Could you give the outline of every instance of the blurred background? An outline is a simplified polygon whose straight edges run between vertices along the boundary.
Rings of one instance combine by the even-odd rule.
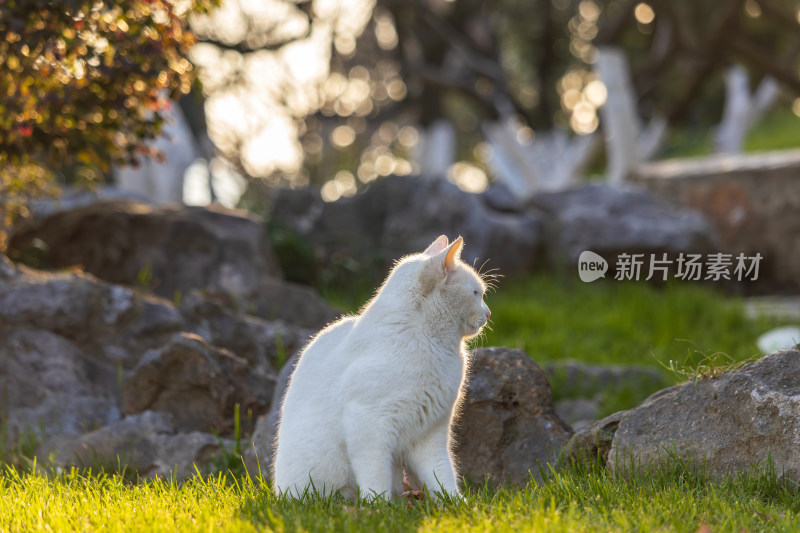
[[[263,187],[317,185],[325,202],[352,195],[373,181],[389,175],[442,175],[466,191],[481,192],[494,182],[504,183],[517,197],[527,198],[536,190],[562,188],[585,177],[619,182],[641,162],[669,157],[797,147],[800,109],[798,71],[800,8],[793,0],[676,3],[590,0],[369,2],[324,0],[311,2],[223,0],[210,14],[190,16],[188,25],[200,39],[188,56],[196,68],[200,86],[179,102],[189,129],[175,123],[176,135],[187,134],[186,143],[205,148],[185,171],[184,200],[191,205],[216,201],[260,207]]]
[[[548,371],[562,417],[575,427],[629,406],[674,381],[708,375],[797,341],[800,334],[800,4],[797,0],[494,0],[180,0],[86,1],[4,0],[0,7],[0,212],[0,273],[0,334],[15,335],[23,322],[71,339],[90,356],[117,407],[101,409],[103,423],[138,412],[119,398],[117,376],[134,385],[139,356],[177,332],[191,332],[246,359],[253,368],[278,372],[309,334],[343,312],[357,312],[397,258],[423,249],[439,234],[465,238],[464,259],[499,278],[497,293],[488,296],[494,324],[475,344],[523,348]],[[680,279],[680,261],[689,253],[726,262],[726,275]],[[578,277],[578,257],[590,249],[610,262],[606,279],[584,284]],[[643,256],[642,273],[615,281],[621,253]],[[759,266],[742,279],[734,269],[739,255]],[[668,276],[651,276],[652,257],[669,262]],[[38,278],[18,265],[77,277]],[[64,326],[78,300],[91,309]],[[103,341],[90,343],[74,329],[87,328]],[[269,400],[255,406],[255,415],[267,413]]]
[[[325,202],[351,196],[374,181],[389,175],[443,176],[467,192],[482,192],[492,183],[503,183],[516,198],[528,199],[535,191],[560,189],[584,179],[623,182],[640,163],[670,157],[772,150],[797,146],[800,109],[798,71],[800,8],[794,0],[737,0],[727,3],[605,0],[451,1],[264,0],[193,3],[185,1],[136,2],[179,19],[168,24],[196,35],[194,47],[182,33],[160,46],[176,57],[147,71],[167,73],[155,84],[174,91],[177,105],[166,109],[169,99],[150,107],[166,120],[165,137],[151,144],[167,158],[162,166],[147,158],[138,169],[117,165],[114,169],[58,168],[60,182],[101,181],[140,193],[154,202],[183,201],[189,205],[221,204],[262,210],[269,187],[317,185]],[[134,32],[102,24],[92,33],[62,40],[66,49],[88,47],[87,57],[76,56],[91,84],[90,54],[108,55],[113,46],[98,41],[105,31],[123,36],[118,50],[137,49],[130,59],[149,64],[155,51],[144,52]],[[42,70],[24,71],[27,56],[13,57],[14,37],[5,41],[12,71],[34,75]],[[129,110],[137,103],[121,100],[103,94],[107,106]],[[35,13],[36,5],[20,3],[8,20]],[[32,116],[24,116],[10,131],[22,136]],[[116,154],[94,150],[109,164]],[[107,67],[122,70],[132,66],[112,63]]]
[[[198,69],[208,133],[216,149],[210,172],[219,171],[220,200],[233,205],[239,192],[251,191],[256,206],[259,197],[251,178],[264,179],[266,185],[319,185],[326,202],[350,195],[386,175],[442,175],[468,192],[482,192],[493,182],[504,183],[516,196],[527,198],[536,190],[562,188],[586,176],[621,182],[638,163],[668,157],[797,147],[800,108],[798,74],[798,4],[792,1],[697,2],[693,3],[571,0],[503,1],[329,2],[224,2],[211,15],[191,17],[190,26],[200,37],[190,57]],[[209,202],[205,167],[193,166],[184,189],[188,203]],[[202,111],[188,109],[189,122]]]

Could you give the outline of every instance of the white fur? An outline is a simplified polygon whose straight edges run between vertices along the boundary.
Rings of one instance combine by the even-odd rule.
[[[402,472],[404,466],[413,484],[426,485],[431,492],[443,490],[452,495],[459,495],[451,446],[451,422],[456,414],[468,367],[464,339],[478,334],[490,315],[483,299],[485,284],[474,270],[459,260],[461,237],[448,247],[447,238],[441,235],[425,252],[402,259],[393,269],[381,288],[358,316],[344,318],[321,331],[304,350],[292,376],[282,407],[274,469],[274,485],[280,492],[300,496],[311,482],[318,492],[328,494],[338,491],[351,498],[358,492],[367,497],[400,495],[403,491]]]

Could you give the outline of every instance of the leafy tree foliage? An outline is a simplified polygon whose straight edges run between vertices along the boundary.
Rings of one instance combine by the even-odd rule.
[[[108,169],[112,163],[136,163],[137,157],[143,155],[159,156],[145,143],[158,135],[171,99],[189,91],[194,79],[193,67],[186,57],[195,39],[187,26],[187,14],[192,11],[209,9],[215,0],[176,1],[159,0],[3,0],[0,6],[0,128],[0,228],[22,209],[24,196],[43,191],[55,174],[67,172],[91,179]]]

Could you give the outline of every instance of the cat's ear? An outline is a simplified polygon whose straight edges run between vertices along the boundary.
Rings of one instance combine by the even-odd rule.
[[[444,247],[437,253],[427,258],[423,269],[420,278],[423,294],[427,295],[434,289],[436,285],[445,280],[449,274],[457,270],[457,260],[459,259],[464,240],[460,237],[448,246]],[[438,238],[431,247],[439,241]]]
[[[460,235],[449,247],[445,256],[443,263],[444,272],[447,273],[457,271],[457,262],[460,258],[461,253],[463,246],[463,240]]]
[[[429,257],[435,255],[440,252],[446,248],[448,244],[448,240],[445,235],[441,235],[429,245],[423,253],[425,255]]]

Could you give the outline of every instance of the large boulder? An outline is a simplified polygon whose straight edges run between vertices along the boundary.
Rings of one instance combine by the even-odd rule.
[[[128,289],[99,282],[90,276],[70,273],[48,274],[15,267],[8,278],[0,278],[0,389],[3,395],[0,415],[8,421],[8,440],[18,440],[23,433],[46,434],[75,433],[117,420],[120,415],[117,401],[119,372],[134,362],[128,357],[128,336],[123,334],[135,320],[142,307],[141,303]],[[148,335],[143,340],[147,345],[152,337]]]
[[[539,193],[526,202],[515,201],[503,187],[495,186],[481,194],[468,194],[446,180],[417,177],[390,177],[378,181],[361,194],[327,203],[311,190],[279,190],[273,195],[272,226],[296,234],[294,241],[281,233],[281,253],[287,273],[302,272],[306,278],[309,260],[326,283],[353,272],[366,273],[379,282],[394,260],[406,254],[421,251],[439,234],[465,237],[464,260],[480,265],[488,259],[487,266],[507,276],[528,272],[547,263],[560,267],[567,265],[572,272],[582,251],[590,250],[605,256],[614,267],[618,253],[705,252],[713,250],[716,240],[712,227],[702,215],[690,209],[673,205],[643,191],[604,185],[583,185],[564,191]]]
[[[113,283],[143,286],[169,299],[193,289],[218,289],[234,294],[243,294],[264,277],[281,276],[261,223],[241,212],[219,208],[171,207],[155,207],[132,201],[101,201],[32,221],[13,233],[9,247],[9,256],[45,268],[64,268],[76,265],[100,278]]]
[[[763,258],[757,283],[744,285],[750,292],[773,294],[800,291],[800,271],[797,267],[800,262],[800,150],[791,150],[751,154],[718,154],[710,157],[666,160],[642,165],[634,170],[630,179],[658,196],[699,211],[709,218],[719,237],[720,249],[725,252],[750,256],[760,253]]]
[[[275,374],[268,374],[250,368],[245,360],[207,343],[201,337],[181,332],[170,343],[159,349],[147,352],[125,380],[122,391],[123,411],[126,415],[136,414],[148,410],[171,413],[177,429],[183,431],[215,431],[220,434],[231,435],[234,429],[235,405],[239,405],[241,414],[261,415],[267,412],[275,381]]]
[[[480,348],[472,351],[472,362],[467,392],[456,427],[454,450],[461,474],[480,484],[486,475],[491,485],[507,483],[519,486],[525,486],[532,478],[541,479],[539,468],[555,462],[560,451],[572,434],[571,430],[555,413],[547,375],[525,352],[503,348]]]
[[[510,274],[528,271],[536,265],[541,247],[542,220],[536,212],[512,213],[494,208],[480,196],[463,192],[456,186],[444,180],[410,177],[390,177],[376,182],[362,194],[329,203],[323,202],[318,193],[308,190],[279,190],[274,193],[271,223],[291,230],[311,245],[313,259],[319,269],[366,272],[376,279],[381,279],[393,261],[407,254],[421,251],[440,234],[445,233],[454,239],[458,234],[464,237],[465,247],[461,257],[468,262],[490,260],[488,267]]]
[[[198,405],[198,394],[208,394],[209,409],[197,429],[207,430],[211,425],[224,434],[230,433],[235,402],[240,404],[245,435],[253,428],[249,421],[268,409],[274,375],[272,369],[304,344],[312,331],[281,322],[239,314],[193,291],[185,296],[180,309],[173,302],[122,286],[107,283],[81,272],[46,273],[16,266],[0,255],[0,411],[8,446],[25,438],[44,438],[55,435],[77,435],[121,419],[123,391],[144,383],[147,372],[168,361],[165,372],[185,371],[183,374],[157,376],[150,385],[166,382],[156,393],[170,398],[175,404],[163,407],[163,411]],[[183,332],[203,337],[185,341],[198,349],[181,351],[172,340]],[[180,429],[193,426],[185,421],[191,415],[179,413],[175,420]],[[188,373],[204,380],[203,385],[186,383]],[[162,406],[158,398],[135,411]],[[134,404],[146,401],[133,394]],[[156,360],[141,361],[145,353]]]
[[[173,425],[170,414],[145,411],[92,431],[78,435],[58,435],[45,440],[37,447],[36,456],[50,459],[57,465],[109,470],[123,469],[128,474],[135,474],[141,478],[162,477],[173,477],[179,481],[195,475],[198,468],[201,472],[212,469],[225,448],[233,449],[231,442],[208,433],[198,432],[181,432]]]
[[[111,329],[127,321],[134,310],[134,295],[131,290],[97,282],[94,277],[67,273],[48,274],[27,269],[23,275],[17,275],[6,282],[0,282],[0,322],[15,325],[27,325],[49,330],[77,340],[95,336],[99,332],[87,330],[86,324],[97,323],[100,329]]]
[[[21,327],[49,331],[78,345],[93,365],[91,372],[97,382],[105,380],[110,387],[115,386],[118,365],[127,369],[134,365],[143,351],[161,344],[184,325],[184,320],[179,311],[169,302],[161,298],[140,294],[127,287],[105,283],[80,271],[49,273],[23,268],[19,269],[14,277],[4,281],[0,278],[0,326]]]
[[[716,378],[689,382],[659,391],[637,408],[614,415],[577,434],[567,448],[567,455],[578,458],[597,456],[613,470],[625,471],[632,467],[666,463],[674,460],[691,461],[703,466],[711,476],[721,476],[764,467],[768,460],[773,461],[776,472],[796,482],[800,481],[800,351],[793,350],[773,353],[755,362]]]
[[[230,350],[253,366],[268,371],[277,360],[283,360],[305,343],[312,331],[283,321],[271,321],[233,311],[228,307],[195,291],[187,292],[178,308],[173,302],[123,286],[106,283],[82,272],[47,273],[23,268],[7,279],[0,278],[0,325],[47,330],[65,338],[81,347],[98,366],[108,366],[111,385],[116,385],[117,364],[128,370],[134,366],[145,351],[162,346],[177,333],[183,331],[197,334],[211,343]]]
[[[762,467],[767,459],[773,460],[777,471],[800,483],[800,350],[774,353],[740,369],[732,371],[718,378],[683,384],[656,394],[622,419],[614,437],[613,447],[609,454],[608,463],[612,469],[627,469],[632,462],[646,464],[669,460],[673,457],[692,459],[704,465],[707,472],[713,475],[722,475]]]
[[[61,211],[30,222],[14,232],[9,247],[11,257],[42,268],[59,269],[77,266],[105,281],[151,291],[177,304],[184,302],[193,290],[224,304],[237,313],[256,315],[268,321],[279,320],[300,328],[320,329],[341,313],[322,300],[314,289],[282,281],[264,226],[260,221],[241,212],[221,208],[155,207],[133,201],[104,200]]]
[[[557,192],[546,192],[535,195],[529,202],[529,206],[540,210],[547,214],[547,236],[548,254],[551,260],[558,264],[576,265],[581,252],[590,250],[604,257],[611,265],[611,272],[620,253],[641,253],[645,254],[691,252],[707,252],[714,248],[716,238],[710,224],[701,214],[687,208],[676,206],[643,191],[602,184],[591,184]]]

